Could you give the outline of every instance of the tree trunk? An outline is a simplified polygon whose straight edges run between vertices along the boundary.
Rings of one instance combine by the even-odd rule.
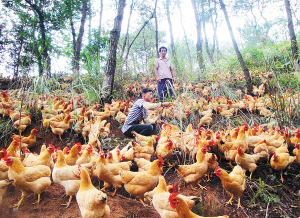
[[[193,66],[192,61],[191,54],[188,42],[188,39],[186,34],[185,29],[182,18],[182,14],[181,9],[179,4],[178,7],[180,14],[180,19],[184,35],[184,38],[187,50],[188,57],[189,61],[190,69],[192,72]]]
[[[295,70],[298,71],[299,69],[298,51],[297,41],[295,33],[294,28],[291,11],[290,2],[289,0],[285,0],[285,6],[287,14],[288,26],[291,43],[292,49],[292,53],[294,62]]]
[[[119,0],[118,5],[118,10],[117,15],[114,21],[114,27],[112,31],[111,30],[109,45],[108,50],[108,54],[106,66],[104,79],[102,87],[103,95],[106,97],[102,99],[108,101],[109,101],[112,95],[113,88],[114,82],[114,78],[116,66],[116,52],[120,36],[121,28],[123,17],[124,9],[126,4],[126,0]]]
[[[91,5],[91,1],[89,1],[89,9],[88,7],[89,11],[89,23],[88,28],[89,26],[88,37],[88,44],[90,47],[91,43],[91,33],[92,35],[91,30],[91,24],[92,20]]]
[[[39,18],[40,34],[41,32],[42,40],[42,46],[43,53],[42,51],[43,57],[44,67],[49,77],[51,76],[51,60],[48,54],[48,45],[46,42],[46,31],[44,21],[44,16],[43,11],[42,11],[38,8],[36,4],[31,4],[33,3],[29,0],[25,0],[30,6],[32,9],[32,10],[36,12]],[[42,71],[42,73],[40,72],[42,75],[43,73]]]
[[[216,46],[217,54],[216,52],[217,56],[216,54],[217,58],[218,61],[221,55],[219,48],[219,46],[217,34],[217,24],[218,26],[217,19],[218,13],[216,11],[216,2],[214,5],[214,11],[216,16],[215,18],[215,22],[213,19],[212,13],[210,13],[210,16],[212,24],[214,34],[213,37],[214,42],[213,45],[214,50]]]
[[[191,0],[194,12],[196,22],[197,34],[197,44],[196,42],[197,58],[200,72],[203,72],[205,70],[205,66],[202,51],[202,36],[200,16],[199,15],[195,4],[195,0]]]
[[[214,65],[213,56],[214,46],[214,44],[212,49],[210,52],[209,47],[207,37],[205,25],[205,20],[203,20],[203,27],[205,43],[206,52],[209,58],[210,63],[213,65]]]
[[[127,28],[124,40],[124,43],[123,44],[121,53],[120,58],[122,60],[125,49],[127,42],[127,40],[129,33],[130,22],[133,9],[134,0],[132,0],[132,2],[130,8],[130,12],[128,20]]]
[[[156,48],[157,58],[159,58],[159,54],[158,41],[158,27],[157,16],[156,12],[157,4],[157,0],[156,0],[155,5],[154,15],[155,21],[155,25],[156,31],[155,29],[156,37]]]
[[[99,27],[98,28],[100,36],[101,36],[102,21],[103,7],[103,0],[101,0],[100,3],[100,14]]]
[[[179,69],[179,66],[176,54],[174,39],[173,34],[172,25],[170,15],[170,10],[169,8],[170,4],[170,0],[166,0],[167,17],[168,22],[169,26],[170,37],[171,41],[171,48],[172,56],[174,60],[175,69],[175,73],[177,73]]]
[[[74,51],[73,64],[72,62],[73,68],[73,74],[76,76],[80,75],[79,74],[79,70],[80,66],[79,61],[80,63],[80,56],[82,41],[83,36],[84,32],[84,27],[86,19],[87,11],[87,0],[83,0],[83,4],[82,13],[81,23],[79,33],[77,38],[75,48],[74,46]]]
[[[233,45],[238,59],[241,67],[244,73],[244,75],[247,85],[247,92],[249,95],[253,95],[252,92],[252,83],[249,71],[238,48],[238,46],[235,39],[229,19],[226,9],[225,5],[222,0],[219,0],[221,7],[222,11],[223,11],[228,28],[228,29],[230,33]]]

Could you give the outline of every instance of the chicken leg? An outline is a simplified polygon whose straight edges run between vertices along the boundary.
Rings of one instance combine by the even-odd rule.
[[[283,171],[281,171],[281,179],[280,179],[282,183],[284,182],[283,175]]]
[[[205,186],[204,188],[204,186],[200,185],[200,181],[197,185],[203,190],[205,190],[203,189],[207,190]]]
[[[148,207],[150,206],[146,204],[145,204],[142,199],[138,198],[139,200],[143,205],[143,206]]]
[[[35,205],[33,204],[39,204],[40,200],[40,196],[41,194],[39,192],[38,196],[38,200],[35,202],[31,204]]]
[[[17,207],[18,208],[21,204],[25,197],[26,199],[27,195],[27,194],[23,192],[22,191],[22,196],[19,202],[18,203],[13,205],[13,207]]]
[[[116,187],[115,190],[113,194],[112,195],[112,196],[116,196],[115,195],[118,189]]]
[[[231,197],[229,201],[225,203],[227,204],[226,205],[230,204],[231,205],[232,204],[232,200],[234,196],[233,195],[232,193],[231,196]]]
[[[72,202],[70,201],[72,201],[72,197],[74,196],[70,195],[69,202],[66,204],[61,204],[62,206],[66,206],[68,208]]]
[[[198,189],[192,186],[194,185],[190,184],[189,184],[190,189],[196,191]]]
[[[241,198],[238,198],[238,202],[237,209],[240,208],[244,208],[241,206],[240,199]]]
[[[61,135],[59,135],[60,140],[62,141]]]

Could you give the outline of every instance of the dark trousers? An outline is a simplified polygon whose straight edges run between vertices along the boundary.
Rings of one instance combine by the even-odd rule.
[[[137,125],[133,125],[123,134],[126,136],[131,138],[135,138],[134,137],[131,132],[131,131],[135,131],[137,133],[141,135],[148,136],[149,136],[153,135],[156,129],[156,125],[154,124],[135,124]]]
[[[170,96],[169,96],[170,98],[173,94],[173,90],[171,89],[168,90],[167,83],[169,86],[169,82],[166,81],[170,81],[170,82],[173,87],[173,83],[172,79],[162,79],[161,82],[158,82],[158,92],[160,97],[160,101],[163,101],[166,96],[169,90]]]

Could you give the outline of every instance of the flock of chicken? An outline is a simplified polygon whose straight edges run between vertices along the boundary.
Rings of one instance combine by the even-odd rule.
[[[262,116],[273,116],[268,107],[272,107],[272,102],[268,97],[258,98],[246,95],[243,100],[234,101],[222,96],[218,98],[210,98],[208,94],[211,89],[203,84],[193,88],[193,90],[205,96],[194,99],[190,96],[181,96],[173,102],[173,106],[149,111],[149,116],[153,119],[160,116],[167,118],[185,119],[192,112],[198,112],[202,117],[196,130],[191,124],[183,131],[175,125],[164,124],[159,136],[143,136],[133,132],[135,139],[130,141],[122,150],[118,146],[105,154],[102,148],[100,139],[109,136],[110,130],[110,124],[106,120],[113,118],[121,122],[125,121],[133,102],[129,99],[124,102],[120,100],[102,106],[97,104],[88,108],[86,100],[74,92],[72,101],[69,93],[59,92],[59,96],[52,96],[48,95],[31,99],[21,108],[21,100],[17,99],[18,91],[3,92],[0,101],[0,113],[4,118],[8,115],[13,122],[13,126],[22,133],[31,122],[31,116],[28,112],[30,108],[36,108],[42,112],[44,128],[49,129],[60,138],[66,130],[71,129],[84,137],[85,144],[74,143],[70,150],[67,146],[62,150],[50,144],[42,146],[40,154],[31,153],[29,149],[35,146],[37,129],[32,129],[28,137],[13,135],[13,141],[7,148],[0,151],[0,196],[2,197],[7,186],[12,183],[16,187],[22,191],[22,199],[14,206],[19,207],[24,199],[31,193],[38,194],[38,199],[36,203],[40,203],[40,194],[50,186],[52,181],[64,187],[66,195],[70,196],[67,207],[71,204],[73,195],[75,195],[82,217],[107,217],[110,213],[110,209],[106,202],[108,197],[104,192],[110,187],[114,188],[113,197],[123,184],[126,191],[137,198],[144,205],[150,202],[162,217],[199,217],[191,212],[191,208],[202,199],[195,196],[185,196],[177,193],[175,186],[168,185],[162,175],[162,166],[174,167],[176,171],[192,189],[196,189],[193,185],[198,185],[201,189],[205,189],[200,183],[205,175],[209,176],[212,171],[221,179],[224,188],[232,197],[226,204],[232,204],[233,197],[238,197],[238,208],[241,207],[240,199],[246,187],[245,172],[250,171],[250,179],[257,166],[256,163],[259,159],[269,161],[272,168],[281,172],[281,179],[283,183],[282,171],[295,161],[300,165],[300,129],[293,138],[287,128],[282,136],[279,126],[275,128],[256,124],[252,128],[246,123],[239,127],[215,132],[209,129],[212,118],[213,111],[218,112],[222,116],[230,117],[240,109],[247,109],[252,112],[259,111]],[[184,157],[187,153],[194,163],[188,165],[179,162],[182,158],[172,165],[169,162],[173,155],[175,149]],[[127,90],[128,94],[133,94],[142,88],[147,86],[156,90],[155,84],[151,87],[149,79],[147,84],[141,84],[137,81],[133,82]],[[231,165],[233,161],[237,164],[229,174],[218,166],[221,158],[227,159]],[[100,190],[94,187],[91,181],[94,177],[104,182],[104,187]],[[290,156],[288,148],[294,148],[294,156]],[[288,102],[291,97],[288,91],[284,96]],[[137,167],[136,172],[130,171]],[[261,85],[260,90],[265,89]],[[189,85],[185,85],[189,90]]]

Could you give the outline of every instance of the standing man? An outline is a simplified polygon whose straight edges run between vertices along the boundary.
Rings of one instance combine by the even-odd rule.
[[[168,86],[166,85],[171,84],[173,87],[173,82],[177,82],[175,81],[174,70],[173,72],[174,67],[170,60],[166,58],[167,51],[167,47],[161,47],[159,48],[160,58],[156,59],[154,63],[155,76],[158,83],[158,91],[160,98],[161,103],[164,99],[167,93]],[[173,93],[172,89],[168,89],[171,96],[173,95]]]

